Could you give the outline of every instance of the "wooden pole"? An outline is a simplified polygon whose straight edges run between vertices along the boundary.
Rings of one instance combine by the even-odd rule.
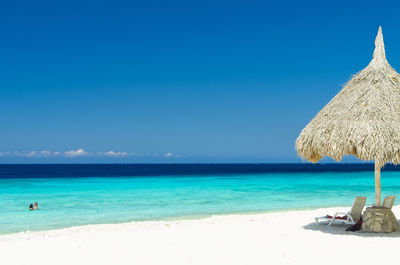
[[[381,205],[381,189],[380,172],[381,168],[377,163],[375,160],[375,202],[376,200],[375,206],[380,207]]]

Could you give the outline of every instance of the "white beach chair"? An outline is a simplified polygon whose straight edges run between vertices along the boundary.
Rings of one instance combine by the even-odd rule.
[[[353,205],[351,209],[348,213],[337,212],[331,217],[326,216],[320,217],[315,217],[315,220],[318,225],[320,220],[321,221],[329,221],[329,225],[327,226],[331,226],[334,223],[350,224],[351,225],[355,224],[359,219],[362,213],[362,211],[365,205],[367,198],[362,196],[360,196],[355,198]],[[338,217],[337,219],[338,215],[342,215],[344,216],[339,219]]]
[[[392,195],[393,196],[388,196],[384,198],[382,205],[383,207],[391,209],[394,204],[394,203],[396,196]]]

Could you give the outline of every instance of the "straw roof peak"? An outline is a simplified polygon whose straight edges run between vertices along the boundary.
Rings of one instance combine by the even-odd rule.
[[[382,29],[380,25],[379,28],[375,41],[375,49],[373,55],[373,61],[372,59],[371,63],[376,63],[381,64],[388,63],[386,59],[384,43],[383,38]]]
[[[390,161],[396,164],[400,163],[400,76],[389,64],[386,59],[382,31],[380,26],[375,42],[375,50],[371,61],[366,68],[356,74],[342,89],[310,122],[302,131],[296,141],[296,150],[300,156],[315,163],[323,157],[328,156],[338,161],[345,155],[353,155],[362,160],[374,160],[381,166]]]

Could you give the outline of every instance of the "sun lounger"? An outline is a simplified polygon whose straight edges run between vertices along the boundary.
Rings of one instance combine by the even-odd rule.
[[[328,221],[330,226],[334,223],[350,224],[351,225],[355,224],[359,219],[361,215],[363,209],[367,198],[365,197],[360,196],[355,198],[353,205],[350,211],[347,213],[338,212],[331,216],[316,217],[315,220],[318,225],[320,221]]]
[[[384,198],[382,205],[383,207],[391,209],[394,203],[396,196],[391,195],[393,196],[388,196]]]

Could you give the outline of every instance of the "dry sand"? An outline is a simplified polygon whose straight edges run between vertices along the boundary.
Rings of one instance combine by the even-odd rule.
[[[41,232],[29,232],[0,236],[0,265],[25,264],[34,264],[49,265],[66,264],[70,265],[83,264],[109,265],[114,264],[199,264],[203,265],[216,264],[355,264],[369,264],[386,261],[396,263],[400,258],[400,232],[385,234],[378,234],[359,232],[345,232],[346,226],[338,226],[315,225],[313,217],[341,211],[347,211],[346,207],[313,210],[280,212],[258,214],[214,216],[205,219],[189,220],[135,222],[120,224],[93,225]],[[400,206],[396,206],[392,209],[396,216],[400,218]]]

